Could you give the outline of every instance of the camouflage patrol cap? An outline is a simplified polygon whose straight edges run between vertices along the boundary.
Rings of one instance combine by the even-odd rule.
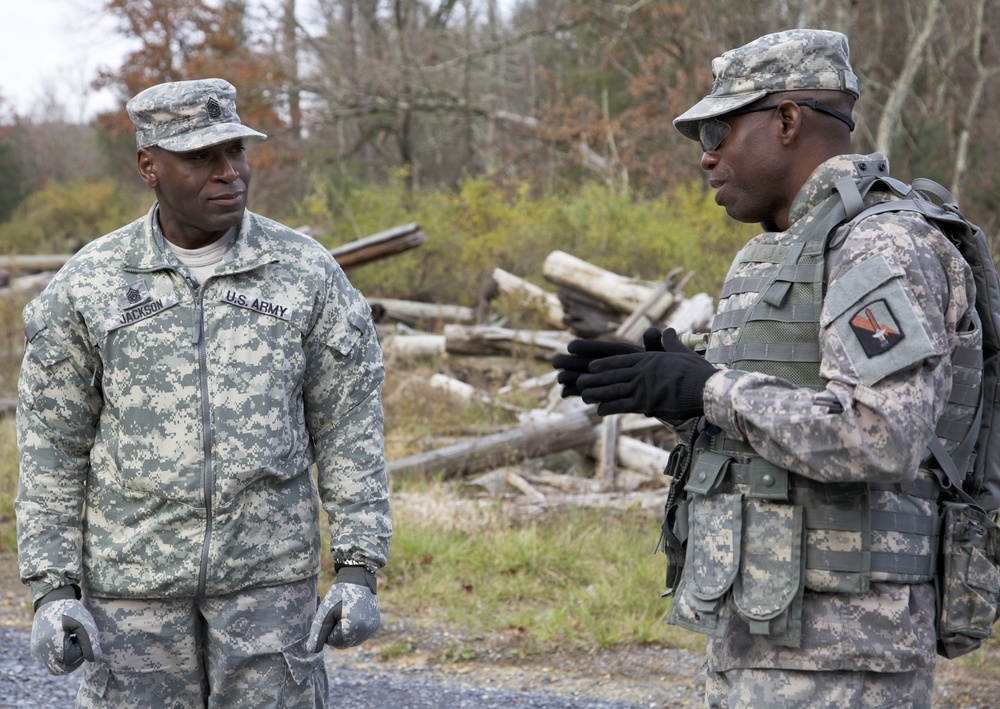
[[[131,119],[136,126],[137,149],[155,145],[172,152],[195,150],[240,138],[266,138],[266,135],[242,125],[236,110],[236,89],[227,81],[215,78],[163,83],[147,88],[128,101],[126,108]]]
[[[763,36],[743,46],[726,52],[712,61],[713,85],[710,93],[695,105],[673,121],[673,125],[684,135],[693,140],[699,140],[699,122],[744,107],[772,92],[816,89],[840,91],[859,97],[859,82],[850,65],[847,37],[839,32],[808,29],[793,29]]]

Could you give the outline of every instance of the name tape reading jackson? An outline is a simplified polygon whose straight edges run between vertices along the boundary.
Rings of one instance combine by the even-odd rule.
[[[122,311],[118,315],[110,317],[105,320],[105,328],[109,332],[124,326],[146,319],[179,302],[176,294],[172,292],[168,294]]]

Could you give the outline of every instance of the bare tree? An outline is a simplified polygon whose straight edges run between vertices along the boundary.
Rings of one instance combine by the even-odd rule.
[[[973,21],[969,34],[972,38],[971,57],[975,73],[972,87],[968,94],[967,104],[963,112],[950,189],[955,198],[960,199],[962,183],[968,168],[970,139],[977,123],[979,108],[988,85],[1000,72],[1000,65],[996,64],[985,65],[983,56],[984,50],[983,45],[987,30],[984,20],[985,7],[987,0],[975,0],[973,7]]]
[[[941,5],[941,0],[927,0],[922,24],[911,36],[911,41],[907,50],[906,59],[899,74],[895,79],[881,114],[875,139],[875,147],[877,151],[887,154],[891,152],[893,138],[898,129],[904,104],[913,87],[924,60],[927,49],[937,24]]]

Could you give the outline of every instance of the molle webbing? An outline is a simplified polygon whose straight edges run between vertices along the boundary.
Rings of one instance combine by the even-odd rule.
[[[724,448],[726,453],[710,453],[720,471],[705,476],[712,492],[741,492],[744,498],[784,502],[802,507],[804,511],[805,543],[805,584],[811,591],[866,593],[871,582],[920,583],[930,581],[934,575],[940,523],[935,513],[939,490],[938,480],[927,473],[908,483],[821,483],[787,471],[752,453],[747,445],[719,434],[711,441],[714,452]],[[705,469],[705,461],[699,461],[694,470]],[[734,452],[741,447],[747,452]]]
[[[705,357],[715,364],[726,364],[731,369],[760,372],[782,377],[802,386],[819,389],[823,384],[819,377],[820,353],[818,343],[820,305],[822,301],[826,243],[829,233],[844,219],[845,213],[839,194],[834,194],[823,202],[786,232],[765,234],[742,250],[736,258],[738,272],[743,265],[749,267],[754,275],[729,279],[724,285],[720,300],[745,303],[753,296],[758,296],[746,307],[730,306],[722,310],[713,321],[712,332],[735,331],[737,339],[733,342],[724,337],[714,337]]]
[[[726,364],[733,369],[759,371],[794,380],[803,385],[817,388],[820,384],[818,377],[819,352],[818,343],[819,299],[815,290],[822,286],[822,258],[811,255],[803,257],[804,243],[770,243],[766,240],[746,247],[737,258],[739,263],[755,264],[756,276],[728,281],[722,296],[738,302],[759,294],[752,304],[745,307],[732,307],[720,312],[713,321],[713,332],[738,329],[738,338],[734,343],[710,346],[705,356],[710,362]]]

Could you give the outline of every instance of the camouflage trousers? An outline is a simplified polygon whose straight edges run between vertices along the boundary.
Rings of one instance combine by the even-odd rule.
[[[168,709],[191,709],[197,707],[255,709],[321,709],[327,706],[328,688],[323,653],[311,653],[305,645],[317,604],[317,581],[313,579],[278,586],[252,589],[224,596],[199,599],[85,599],[98,627],[103,656],[99,663],[86,663],[84,679],[77,697],[77,707]]]
[[[846,707],[853,709],[930,709],[932,705],[933,685],[933,667],[909,672],[889,673],[857,671],[801,671],[777,669],[736,669],[718,673],[709,672],[706,684],[706,706],[711,708],[740,709],[800,709],[805,708],[842,709]]]

